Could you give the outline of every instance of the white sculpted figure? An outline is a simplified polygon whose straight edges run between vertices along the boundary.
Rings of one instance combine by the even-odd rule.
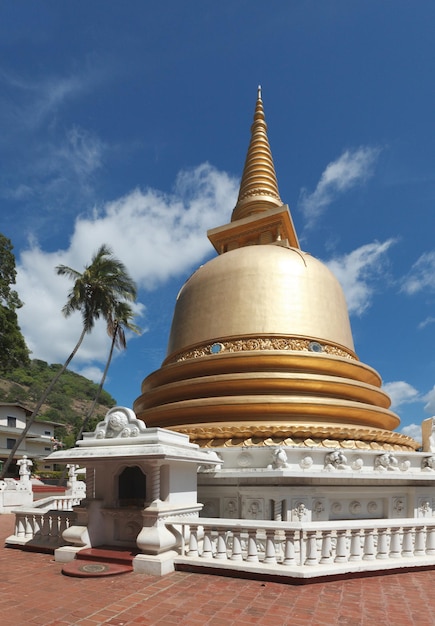
[[[31,472],[30,468],[33,466],[33,462],[24,455],[21,459],[17,461],[17,465],[19,466],[19,470],[20,480],[23,481],[28,481],[30,476]]]
[[[273,451],[273,457],[272,464],[267,466],[267,469],[282,469],[288,467],[288,459],[286,451],[281,446]]]
[[[387,452],[375,458],[375,469],[378,471],[398,471],[398,461],[392,453]]]
[[[325,461],[324,468],[329,471],[334,470],[342,470],[347,468],[347,458],[341,450],[337,449],[329,453],[325,456]]]

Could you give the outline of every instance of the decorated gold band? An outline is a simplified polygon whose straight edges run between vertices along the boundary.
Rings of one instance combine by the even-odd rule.
[[[238,339],[231,339],[205,343],[199,345],[194,348],[176,354],[166,361],[166,364],[174,362],[178,362],[198,358],[215,354],[230,353],[249,351],[264,351],[268,350],[285,351],[305,351],[315,353],[322,353],[337,356],[348,359],[358,360],[355,354],[351,351],[337,345],[315,341],[306,338],[296,337],[263,336],[261,337],[246,337]]]

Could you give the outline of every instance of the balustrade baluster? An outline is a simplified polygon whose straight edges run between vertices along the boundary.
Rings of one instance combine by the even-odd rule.
[[[275,545],[274,530],[266,530],[266,538],[265,553],[265,557],[263,561],[265,563],[276,563],[276,554]]]
[[[427,527],[426,532],[426,554],[429,555],[434,555],[435,553],[435,527]]]
[[[414,527],[408,527],[403,529],[402,555],[405,559],[413,556],[413,539]]]
[[[258,562],[258,553],[256,537],[257,533],[256,529],[248,529],[248,534],[247,556],[246,560],[250,562]]]
[[[287,566],[296,564],[295,551],[295,537],[296,531],[292,530],[285,530],[285,543],[283,565]]]
[[[332,554],[332,533],[329,529],[325,531],[322,531],[321,544],[321,554],[320,563],[323,564],[331,563],[333,561]]]
[[[387,539],[388,537],[386,528],[378,529],[378,535],[377,550],[376,559],[384,559],[388,558]]]
[[[197,557],[199,556],[198,549],[198,526],[196,525],[191,525],[190,528],[190,533],[188,555],[190,557]]]
[[[425,556],[426,553],[425,548],[425,531],[424,527],[417,527],[415,530],[415,539],[414,552],[414,556]]]
[[[310,530],[306,532],[307,540],[306,544],[307,546],[305,565],[312,566],[317,565],[318,561],[317,552],[317,532],[314,530]]]
[[[226,529],[217,527],[217,543],[215,559],[226,560],[227,558],[227,552],[226,533]]]
[[[212,558],[213,554],[212,547],[212,530],[209,528],[204,528],[203,550],[201,556],[203,558]]]
[[[352,529],[351,531],[350,552],[349,561],[359,561],[362,559],[361,540],[361,529]]]
[[[33,531],[33,515],[26,515],[25,520],[25,539],[32,539],[34,534]]]
[[[389,558],[401,558],[401,546],[400,548],[401,540],[401,527],[390,527],[390,547]]]
[[[16,514],[16,519],[15,532],[16,536],[20,538],[24,538],[25,536],[25,530],[26,524],[25,519],[25,515],[21,514]]]
[[[363,560],[375,560],[374,534],[374,529],[365,529],[364,532]]]
[[[346,545],[346,535],[347,531],[345,529],[336,530],[337,532],[336,555],[333,561],[337,563],[346,562],[348,559]]]
[[[61,542],[63,533],[66,530],[67,526],[67,518],[64,514],[59,517],[59,523],[58,534],[57,538],[59,542]]]
[[[233,530],[233,542],[232,549],[231,560],[236,561],[242,561],[241,534],[241,530],[242,529],[238,528]]]

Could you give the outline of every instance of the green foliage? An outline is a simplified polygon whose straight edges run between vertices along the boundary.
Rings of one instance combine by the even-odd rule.
[[[37,419],[65,424],[54,429],[56,438],[62,440],[67,448],[75,445],[76,438],[88,409],[96,395],[98,389],[98,385],[74,372],[66,370],[58,381]],[[16,368],[0,377],[0,400],[6,402],[18,402],[26,406],[30,409],[37,400],[41,392],[61,366],[57,364],[50,365],[43,361],[35,359],[28,366]],[[103,419],[108,409],[116,405],[115,399],[107,392],[103,391],[100,396],[94,419],[88,425],[88,430],[93,430],[98,422]]]
[[[0,373],[6,372],[18,366],[29,364],[29,352],[23,336],[20,329],[16,312],[22,305],[17,293],[12,287],[16,281],[16,277],[15,258],[12,252],[13,248],[10,240],[0,233]]]

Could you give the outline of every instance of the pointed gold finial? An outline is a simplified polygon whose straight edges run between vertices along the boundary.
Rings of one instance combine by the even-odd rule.
[[[253,214],[266,211],[272,208],[281,207],[283,203],[279,195],[277,179],[267,134],[267,128],[262,99],[261,87],[259,84],[253,123],[251,127],[251,137],[240,186],[238,200],[232,215],[232,221],[246,217]]]

